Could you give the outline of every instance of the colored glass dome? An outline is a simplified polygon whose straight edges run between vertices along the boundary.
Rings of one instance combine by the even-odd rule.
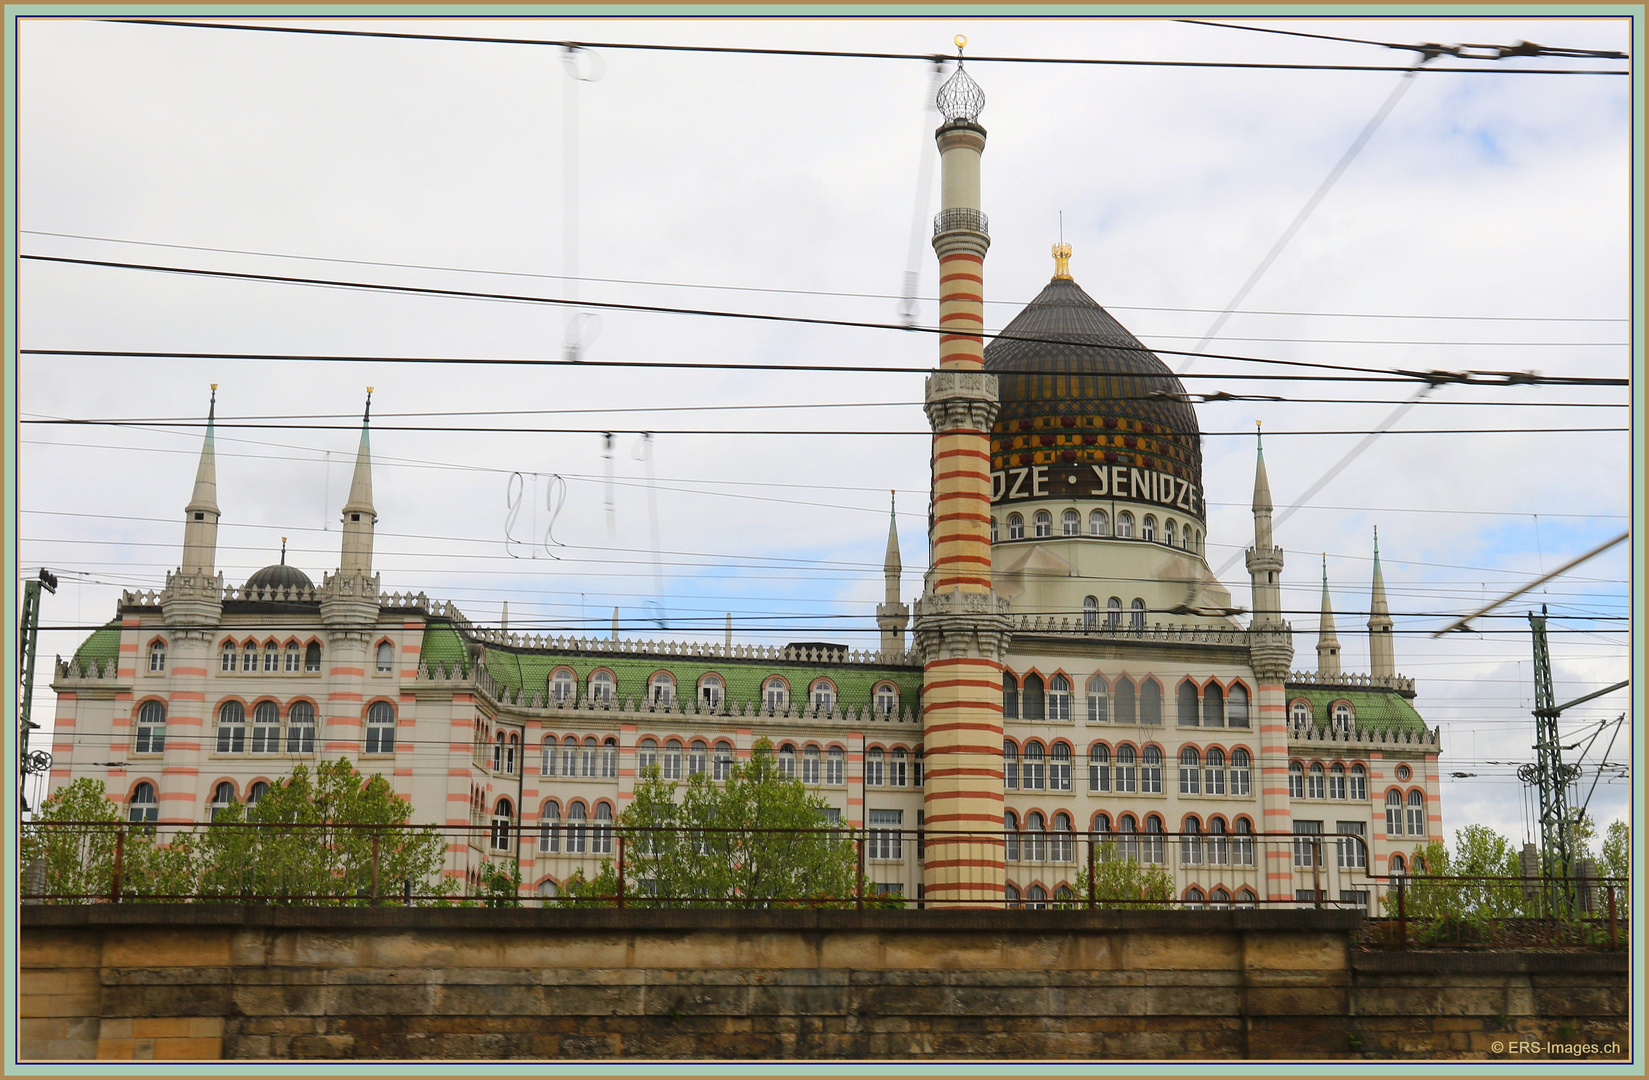
[[[992,470],[1041,465],[1119,465],[1168,473],[1201,488],[1200,428],[1181,382],[1170,369],[1071,279],[1056,277],[984,350],[984,368],[999,377],[1001,407],[992,431]]]

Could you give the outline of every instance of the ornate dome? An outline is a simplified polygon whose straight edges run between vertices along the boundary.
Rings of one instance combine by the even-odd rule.
[[[1166,474],[1188,483],[1193,505],[1200,514],[1201,472],[1200,428],[1182,384],[1169,368],[1068,277],[1056,277],[984,350],[984,368],[999,377],[1001,407],[992,431],[992,471],[1038,466],[1120,466]]]
[[[304,572],[293,566],[288,565],[283,562],[262,568],[253,574],[246,580],[245,589],[254,590],[261,588],[280,589],[313,589],[313,582]]]

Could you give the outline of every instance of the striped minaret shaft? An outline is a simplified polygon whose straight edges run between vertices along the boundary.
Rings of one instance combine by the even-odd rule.
[[[1272,518],[1274,509],[1262,449],[1258,447],[1252,508],[1255,538],[1245,557],[1252,585],[1252,616],[1249,630],[1250,662],[1256,677],[1263,831],[1269,834],[1290,833],[1294,827],[1288,789],[1288,738],[1285,684],[1293,657],[1291,629],[1281,615],[1280,580],[1284,562],[1283,550],[1274,543]],[[1291,849],[1275,838],[1265,844],[1266,896],[1271,901],[1292,901],[1295,897]]]
[[[931,565],[914,620],[915,649],[923,659],[924,815],[930,838],[924,860],[924,896],[942,905],[994,906],[1002,903],[1004,882],[1001,669],[1009,635],[1006,606],[993,595],[991,582],[989,435],[998,404],[997,379],[983,372],[983,261],[989,242],[979,197],[979,170],[986,132],[974,122],[981,94],[971,112],[948,108],[944,89],[939,102],[948,120],[937,132],[942,172],[942,204],[933,241],[940,267],[940,369],[927,379],[925,405],[933,431],[930,536]],[[960,68],[946,90],[978,91]]]

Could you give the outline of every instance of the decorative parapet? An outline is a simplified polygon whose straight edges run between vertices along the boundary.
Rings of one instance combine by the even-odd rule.
[[[162,601],[162,593],[152,590],[143,591],[123,590],[120,603],[121,607],[141,607],[160,608]]]
[[[700,699],[680,697],[668,705],[636,701],[632,695],[608,703],[590,699],[585,689],[558,702],[548,697],[544,689],[515,690],[502,686],[483,668],[448,667],[440,662],[420,665],[416,682],[436,689],[478,690],[498,708],[543,717],[555,716],[592,718],[602,717],[605,724],[618,717],[675,716],[806,720],[861,725],[879,723],[919,725],[921,717],[907,705],[893,712],[880,712],[872,706],[819,708],[805,702],[790,702],[777,710],[757,701],[724,701],[719,707],[709,708]]]
[[[1246,629],[1228,629],[1189,625],[1168,625],[1160,624],[1139,628],[1124,624],[1112,625],[1102,620],[1089,626],[1080,618],[1020,615],[1015,622],[1014,634],[1075,636],[1089,639],[1242,646],[1249,645],[1250,635]]]
[[[1415,692],[1414,678],[1397,675],[1376,675],[1365,673],[1342,673],[1330,676],[1325,676],[1310,671],[1290,672],[1287,678],[1287,684],[1326,689],[1364,690],[1373,689],[1389,689],[1412,697]]]
[[[118,661],[112,658],[106,661],[100,666],[96,661],[80,662],[73,659],[66,660],[56,656],[54,686],[59,683],[72,682],[112,682],[118,677]]]
[[[453,620],[467,636],[481,643],[499,647],[551,653],[579,652],[711,660],[747,660],[780,663],[893,666],[913,666],[917,661],[906,651],[887,652],[841,648],[745,645],[714,642],[662,641],[621,638],[576,637],[545,635],[529,635],[473,626]],[[446,605],[438,614],[450,618],[451,605]]]
[[[1423,751],[1440,752],[1440,727],[1430,729],[1394,724],[1377,727],[1357,724],[1349,725],[1336,723],[1315,724],[1310,721],[1300,722],[1290,721],[1287,740],[1291,743],[1319,745],[1326,744],[1372,748],[1383,748],[1395,746],[1410,746]]]
[[[235,587],[231,586],[224,589],[223,597],[224,601],[284,603],[319,603],[322,598],[320,590],[313,586],[308,587],[282,586]]]

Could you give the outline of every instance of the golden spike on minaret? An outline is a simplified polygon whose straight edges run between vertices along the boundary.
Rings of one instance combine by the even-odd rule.
[[[1072,280],[1069,270],[1068,262],[1071,256],[1072,250],[1070,245],[1062,242],[1053,246],[1052,251],[1055,261],[1055,271],[1052,280]]]

